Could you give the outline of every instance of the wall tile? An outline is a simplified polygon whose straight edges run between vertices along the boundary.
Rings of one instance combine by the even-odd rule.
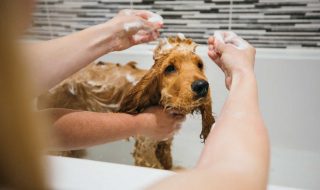
[[[268,48],[320,48],[320,0],[233,0],[232,29],[238,33],[257,47]],[[37,8],[34,14],[33,26],[30,30],[29,34],[34,38],[39,39],[49,39],[65,35],[105,21],[113,17],[119,10],[130,8],[130,0],[38,0]],[[227,30],[229,26],[229,16],[230,4],[229,0],[134,0],[134,9],[147,9],[161,14],[165,20],[165,26],[161,34],[163,37],[180,32],[202,44],[206,42],[206,38],[216,30]]]

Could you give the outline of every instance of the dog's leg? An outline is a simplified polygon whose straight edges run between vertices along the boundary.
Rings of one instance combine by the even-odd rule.
[[[160,169],[164,169],[164,168],[157,158],[156,153],[158,142],[146,137],[140,136],[138,137],[136,137],[135,148],[134,153],[133,151],[133,156],[135,160],[135,165],[138,166],[148,167]]]
[[[170,139],[165,141],[158,142],[156,152],[156,156],[159,161],[163,167],[164,169],[168,170],[172,169],[172,164],[171,147],[173,138]]]

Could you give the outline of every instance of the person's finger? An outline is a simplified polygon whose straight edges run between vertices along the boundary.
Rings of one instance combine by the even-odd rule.
[[[224,41],[224,33],[219,31],[216,31],[214,34],[214,48],[215,52],[222,54],[224,51],[226,47],[226,45]]]
[[[208,44],[210,45],[214,45],[214,37],[212,36],[211,35],[208,39]]]
[[[219,57],[217,53],[213,51],[208,51],[208,55],[212,60],[212,61],[218,65],[220,68],[221,66],[221,62],[219,61]]]
[[[213,44],[209,44],[208,47],[209,51],[213,51],[214,49],[214,45]]]
[[[208,55],[213,61],[213,62],[217,64],[217,66],[219,66],[222,70],[222,63],[220,59],[221,55],[220,55],[216,52],[214,50],[212,51],[208,51]]]
[[[213,50],[209,50],[208,53],[209,57],[214,61],[218,58],[218,54]]]
[[[226,44],[225,43],[218,40],[215,40],[215,44],[214,49],[217,53],[223,54],[224,53],[226,48]]]

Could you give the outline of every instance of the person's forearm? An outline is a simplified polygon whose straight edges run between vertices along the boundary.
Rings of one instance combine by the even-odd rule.
[[[127,138],[135,135],[139,133],[139,126],[137,123],[137,116],[121,113],[100,113],[94,112],[78,111],[63,109],[49,109],[45,111],[50,117],[52,121],[53,125],[53,135],[57,138],[52,144],[52,149],[63,150],[68,150],[79,149],[118,140]]]
[[[205,145],[203,152],[197,167],[200,168],[206,168],[210,167],[214,168],[217,166],[227,168],[225,169],[237,170],[249,174],[247,176],[254,175],[258,184],[266,184],[267,178],[269,159],[269,146],[268,137],[258,105],[258,95],[256,82],[253,72],[246,73],[234,76],[229,96],[224,106],[215,126],[210,133]]]
[[[31,71],[35,81],[38,83],[39,91],[43,91],[51,88],[69,76],[103,55],[111,51],[112,49],[112,32],[109,26],[104,23],[64,37],[48,41],[35,43],[25,44],[29,56],[31,61]]]

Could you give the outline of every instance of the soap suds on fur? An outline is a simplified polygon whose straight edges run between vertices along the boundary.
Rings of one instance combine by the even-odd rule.
[[[126,78],[128,82],[133,83],[131,82],[135,82],[135,78],[131,75],[130,74],[126,74]]]
[[[194,48],[193,50],[192,46],[184,44],[185,43],[177,44],[179,43],[175,44],[171,44],[166,37],[164,40],[163,38],[161,49],[159,53],[164,53],[169,51],[174,48],[175,48],[175,50],[187,52],[194,51]],[[178,37],[181,41],[186,40],[185,35],[181,33],[177,33],[177,39]]]
[[[134,85],[135,85],[139,82],[138,81],[135,77],[130,74],[126,74],[126,80]]]
[[[95,86],[101,86],[101,84],[97,83],[98,82],[93,80],[90,80],[86,81],[87,84],[94,87]]]
[[[184,34],[182,33],[177,33],[178,38],[181,40],[182,40],[186,39]]]
[[[69,92],[73,95],[76,95],[77,94],[76,89],[74,85],[75,84],[70,84],[68,87]]]
[[[162,46],[162,50],[169,50],[173,48],[173,47],[169,42],[167,38],[165,38],[164,41],[164,45]]]

